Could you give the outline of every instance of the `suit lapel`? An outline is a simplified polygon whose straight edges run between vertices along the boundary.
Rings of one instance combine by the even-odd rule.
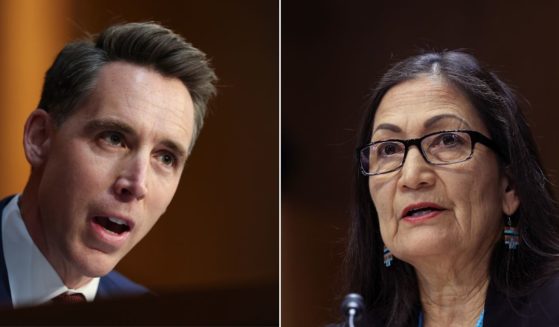
[[[105,277],[101,277],[99,283],[97,292],[95,298],[95,300],[103,299],[108,297],[108,292],[106,282],[106,277],[104,276]]]
[[[2,236],[2,219],[3,211],[5,207],[14,196],[10,196],[0,201],[0,306],[8,306],[12,307],[11,291],[10,289],[8,275],[4,256]]]

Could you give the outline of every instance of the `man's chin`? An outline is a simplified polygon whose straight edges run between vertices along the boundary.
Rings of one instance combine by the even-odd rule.
[[[121,259],[121,256],[111,255],[96,251],[98,253],[89,253],[85,255],[79,255],[74,259],[75,265],[79,271],[82,276],[89,278],[101,277],[106,275],[111,272]]]

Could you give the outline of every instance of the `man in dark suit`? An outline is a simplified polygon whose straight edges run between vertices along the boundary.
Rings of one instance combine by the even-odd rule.
[[[132,23],[110,27],[92,40],[75,42],[65,46],[47,72],[39,106],[27,119],[24,130],[24,151],[32,170],[23,193],[0,201],[0,302],[15,307],[34,305],[55,301],[71,302],[146,293],[146,289],[111,270],[149,231],[165,211],[175,193],[186,160],[201,128],[208,99],[214,95],[216,77],[204,54],[173,32],[155,23]]]

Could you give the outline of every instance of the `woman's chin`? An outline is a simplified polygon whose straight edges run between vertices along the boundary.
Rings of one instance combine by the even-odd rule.
[[[420,233],[418,232],[408,236],[401,242],[395,242],[391,250],[394,255],[398,258],[413,265],[417,262],[420,262],[430,257],[452,256],[455,251],[453,251],[459,243],[457,238],[444,233]]]

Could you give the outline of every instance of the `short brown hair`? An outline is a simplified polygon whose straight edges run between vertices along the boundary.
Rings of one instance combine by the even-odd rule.
[[[88,39],[69,43],[60,52],[46,74],[39,107],[49,113],[59,126],[90,93],[94,89],[98,73],[103,66],[109,62],[124,61],[152,68],[164,76],[177,78],[181,80],[188,90],[193,101],[194,107],[194,127],[191,148],[202,127],[208,100],[217,93],[214,84],[217,78],[205,54],[187,42],[179,35],[167,28],[153,22],[138,22],[111,26],[99,34]]]

